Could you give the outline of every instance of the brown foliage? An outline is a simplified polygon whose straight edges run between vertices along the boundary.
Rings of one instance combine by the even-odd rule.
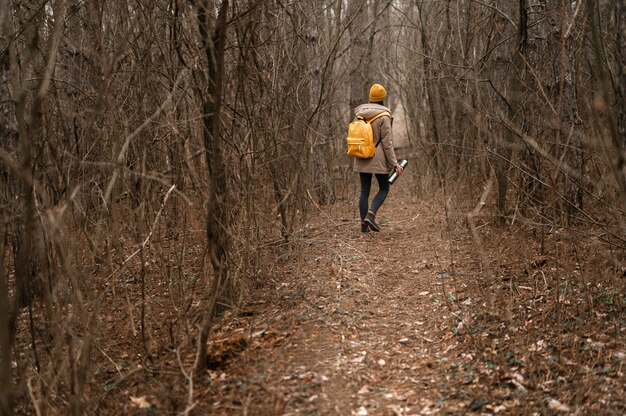
[[[349,160],[344,156],[343,137],[352,110],[372,82],[385,83],[395,115],[396,146],[412,162],[403,180],[408,210],[415,198],[443,202],[446,233],[465,228],[466,214],[481,200],[469,217],[473,241],[483,262],[468,261],[470,273],[483,294],[503,284],[511,291],[477,313],[498,315],[541,301],[541,315],[552,324],[532,329],[554,343],[579,343],[588,327],[577,326],[576,320],[608,313],[607,302],[622,302],[620,281],[607,271],[623,267],[626,188],[624,176],[624,2],[508,0],[425,2],[395,2],[383,0],[318,1],[141,1],[0,1],[0,414],[81,414],[113,409],[106,400],[122,397],[145,381],[176,384],[169,399],[137,393],[123,411],[151,405],[189,414],[196,405],[194,383],[203,378],[207,359],[235,362],[256,349],[254,342],[211,350],[213,319],[248,302],[265,302],[277,293],[269,289],[291,271],[283,263],[307,257],[307,240],[326,233],[323,224],[345,231],[352,218],[332,216],[328,212],[355,198]],[[536,364],[524,380],[547,390],[553,377],[565,360],[552,366]],[[502,277],[520,230],[525,236],[514,267],[520,282]],[[567,360],[590,367],[593,347],[567,356]],[[282,392],[273,392],[272,412],[290,407]],[[528,265],[539,256],[556,270]],[[582,303],[566,303],[572,286]],[[513,384],[524,383],[510,374],[499,374]],[[479,335],[467,343],[484,347]],[[557,330],[571,324],[571,337]],[[435,233],[423,222],[420,234]],[[493,182],[494,195],[482,188]],[[491,372],[484,385],[497,381]],[[220,339],[236,339],[225,332]],[[314,266],[299,271],[314,273]]]

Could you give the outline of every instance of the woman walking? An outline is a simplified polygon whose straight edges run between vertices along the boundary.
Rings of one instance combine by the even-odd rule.
[[[359,172],[361,189],[359,203],[359,207],[361,223],[361,232],[380,231],[380,227],[375,218],[378,210],[386,199],[389,189],[388,174],[394,169],[400,175],[404,169],[398,163],[393,147],[392,136],[392,119],[388,116],[381,116],[371,122],[376,150],[374,157],[369,159],[355,159],[354,171]],[[375,83],[370,89],[369,102],[355,108],[355,117],[361,116],[368,121],[383,112],[390,112],[389,108],[384,106],[384,101],[387,95],[384,86]],[[377,180],[379,188],[378,192],[374,197],[370,207],[369,198],[373,175]]]

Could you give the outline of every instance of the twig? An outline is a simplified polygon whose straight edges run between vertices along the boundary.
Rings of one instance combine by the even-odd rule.
[[[316,203],[309,190],[306,190],[307,194],[309,198],[309,200],[320,213],[326,217],[326,219],[334,223],[335,226],[339,226],[332,216],[331,216]]]
[[[446,229],[448,234],[448,238],[452,241],[451,234],[450,220],[449,216],[448,207],[448,202],[446,182],[445,179],[441,179],[441,184],[443,192],[443,198],[444,212],[446,224]],[[452,306],[446,290],[446,279],[442,277],[441,282],[442,294],[448,310],[452,312]],[[454,262],[452,254],[452,246],[451,244],[448,252],[450,255],[450,275],[453,279],[455,272],[454,269]]]
[[[113,364],[116,370],[119,374],[122,378],[123,376],[123,375],[120,369],[120,367],[102,348],[98,347],[98,348],[103,355]]]
[[[477,230],[474,219],[479,213],[483,206],[486,204],[486,200],[491,189],[493,185],[493,175],[491,175],[484,188],[483,194],[481,196],[479,201],[473,210],[467,214],[467,218],[468,224],[470,228],[473,239],[479,251],[483,268],[487,270],[488,274],[491,275],[489,263],[485,252],[483,248],[482,242]]]
[[[33,404],[34,409],[37,416],[41,416],[41,411],[39,407],[39,405],[33,391],[31,382],[32,378],[28,378],[27,382],[28,392],[30,398]]]
[[[176,354],[178,363],[182,373],[185,378],[188,382],[188,403],[182,415],[187,416],[191,410],[198,404],[193,401],[194,387],[193,379],[194,369],[196,368],[201,350],[199,347],[197,350],[195,359],[192,368],[188,371],[185,370],[184,365],[182,361],[179,349],[176,349]]]
[[[142,244],[142,248],[146,246],[152,234],[161,215],[163,209],[170,195],[174,190],[177,186],[175,184],[170,187],[170,188],[166,194],[159,210],[155,219],[153,226],[150,230],[149,234],[148,235]]]
[[[577,19],[578,14],[582,3],[582,1],[578,1],[576,5],[576,8],[570,22],[564,35],[563,34],[563,39],[567,39],[570,35],[573,27]]]
[[[114,275],[122,269],[125,265],[127,263],[139,253],[140,253],[141,249],[145,247],[148,243],[151,236],[157,224],[163,209],[170,195],[176,187],[175,183],[171,187],[166,194],[152,226],[146,238],[142,243],[140,248],[127,257],[120,266],[107,277],[107,279]]]
[[[116,158],[116,163],[118,167],[121,166],[128,149],[132,140],[137,136],[163,112],[173,100],[174,96],[173,90],[177,89],[182,80],[187,78],[189,72],[183,69],[178,75],[174,83],[174,87],[164,102],[157,108],[153,114],[149,116],[146,120],[131,133],[126,138]],[[108,184],[103,198],[104,208],[108,210],[108,206],[114,186],[119,175],[119,168],[116,168]]]

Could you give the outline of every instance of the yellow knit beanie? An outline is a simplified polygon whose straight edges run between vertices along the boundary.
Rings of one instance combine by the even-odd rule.
[[[382,85],[378,84],[374,84],[370,89],[369,96],[369,101],[372,102],[381,102],[385,99],[387,94],[385,89]]]

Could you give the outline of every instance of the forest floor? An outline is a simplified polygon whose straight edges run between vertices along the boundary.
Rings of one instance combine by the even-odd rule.
[[[550,230],[545,244],[557,254],[541,256],[537,232],[525,226],[501,227],[490,223],[490,217],[477,219],[490,274],[482,270],[478,248],[466,225],[464,213],[473,207],[457,208],[447,217],[442,201],[413,200],[401,185],[395,185],[378,218],[382,225],[382,232],[359,233],[355,204],[341,203],[314,216],[294,248],[280,257],[262,288],[238,311],[229,310],[218,323],[211,341],[212,366],[202,384],[195,386],[193,401],[199,414],[290,415],[557,414],[622,414],[626,411],[624,366],[626,359],[623,270],[592,237],[569,240],[564,231]],[[585,266],[577,263],[575,255],[585,256]]]
[[[205,290],[191,286],[181,299],[158,274],[146,289],[150,335],[143,349],[130,311],[139,309],[127,299],[137,299],[140,288],[130,269],[118,283],[117,295],[107,286],[108,305],[100,327],[99,354],[94,354],[93,372],[85,396],[87,414],[253,415],[396,415],[625,414],[626,306],[625,253],[607,248],[605,230],[584,229],[584,224],[569,228],[546,226],[542,231],[518,213],[504,225],[497,224],[488,205],[476,218],[478,239],[471,235],[466,218],[480,195],[460,207],[440,196],[416,198],[408,180],[401,179],[393,188],[378,216],[382,232],[360,233],[355,182],[349,197],[312,214],[287,247],[272,247],[266,258],[271,265],[268,275],[259,276],[242,306],[225,311],[214,323],[209,346],[210,370],[189,378],[196,348],[176,349],[176,317],[187,296]],[[171,273],[167,262],[178,258],[153,254],[156,272]],[[26,314],[21,321],[19,344],[28,347]],[[18,414],[31,414],[27,397],[21,397]],[[200,253],[190,250],[186,258],[199,264]],[[66,397],[55,397],[53,403],[66,403]],[[190,323],[186,333],[191,338],[195,332]],[[201,227],[188,231],[202,235]]]

